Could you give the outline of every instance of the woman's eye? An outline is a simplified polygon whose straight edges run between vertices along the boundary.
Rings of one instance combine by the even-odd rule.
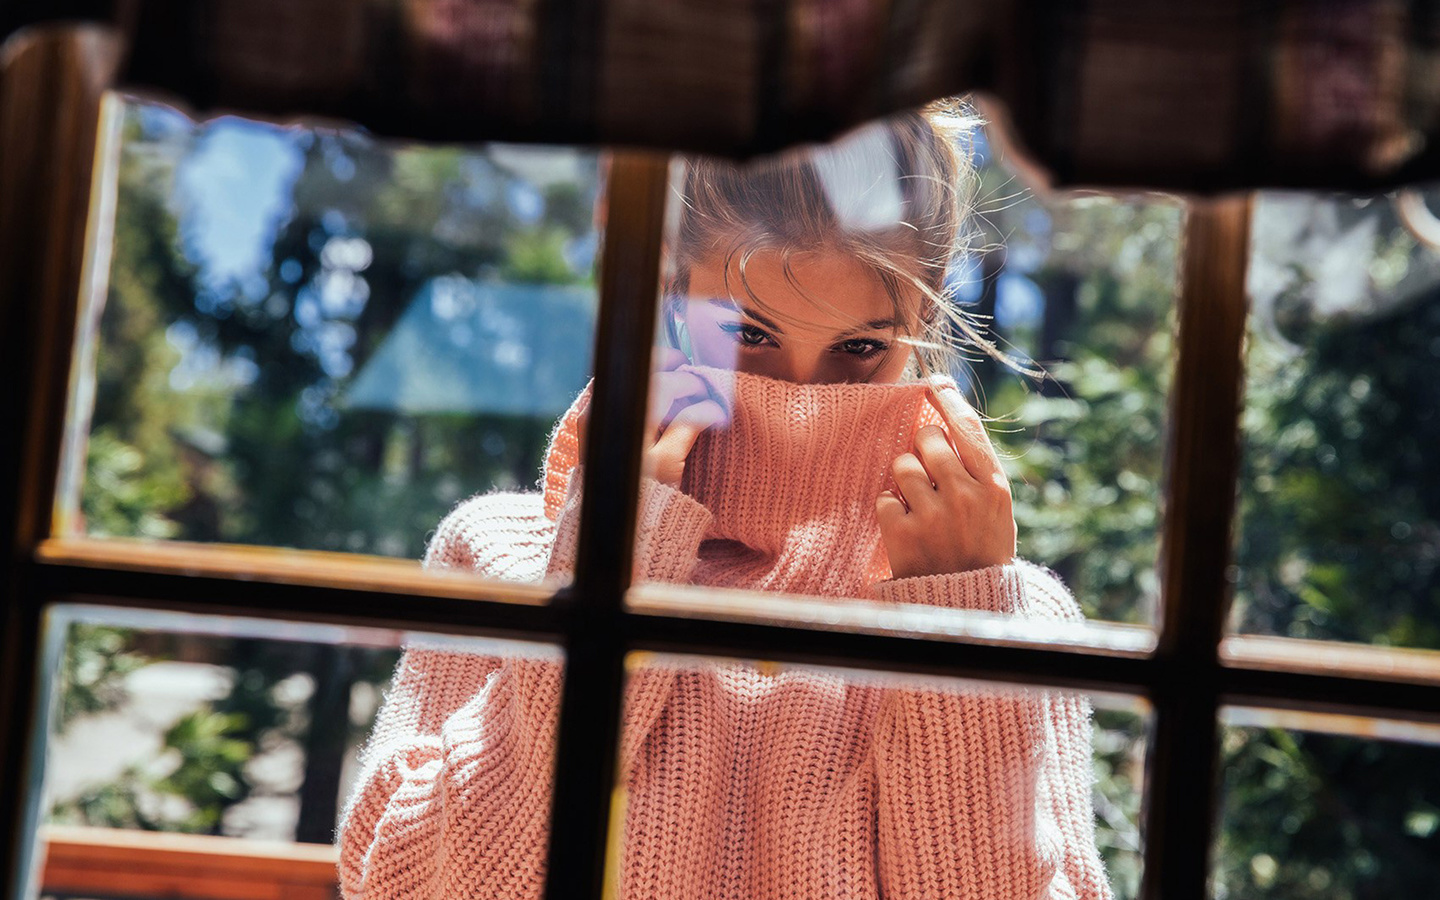
[[[738,342],[747,346],[759,346],[770,340],[769,335],[761,329],[753,325],[739,322],[735,323],[722,323],[719,327],[724,331],[733,335]]]
[[[885,342],[873,339],[850,339],[836,345],[836,350],[842,353],[862,357],[868,357],[887,350],[888,346]]]

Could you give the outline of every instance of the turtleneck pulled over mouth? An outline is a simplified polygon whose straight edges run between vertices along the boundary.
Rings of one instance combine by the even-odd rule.
[[[680,489],[712,514],[693,579],[695,584],[832,596],[865,596],[870,585],[891,575],[874,509],[878,496],[892,485],[890,470],[895,458],[912,449],[917,429],[941,421],[926,399],[927,384],[798,384],[729,370],[688,366],[681,369],[704,380],[713,398],[725,408],[728,421],[702,433],[686,461]],[[562,419],[553,435],[544,478],[547,514],[558,515],[579,450],[575,421],[590,401],[588,388]]]

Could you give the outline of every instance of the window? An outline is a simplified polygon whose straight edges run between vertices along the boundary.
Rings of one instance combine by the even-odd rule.
[[[1226,707],[1220,747],[1224,762],[1220,826],[1216,840],[1213,889],[1216,897],[1338,897],[1405,889],[1433,877],[1437,798],[1436,783],[1426,774],[1433,769],[1437,752],[1435,727],[1410,723],[1345,721],[1343,717]]]
[[[96,221],[112,243],[97,259],[97,294],[87,299],[77,350],[57,531],[61,536],[168,540],[357,553],[414,560],[424,555],[426,536],[464,496],[533,484],[553,424],[590,377],[595,311],[593,260],[598,241],[594,208],[599,176],[596,154],[560,148],[409,146],[374,140],[356,131],[286,128],[228,117],[199,126],[169,107],[114,95],[103,110],[105,160],[100,192],[109,199]]]
[[[1440,560],[1436,554],[1440,509],[1430,453],[1438,431],[1433,366],[1440,353],[1440,304],[1437,300],[1437,249],[1427,228],[1435,220],[1426,203],[1435,193],[1413,189],[1382,197],[1339,197],[1262,193],[1257,201],[1250,287],[1254,307],[1249,337],[1240,524],[1236,563],[1236,630],[1241,633],[1431,649],[1440,648]]]
[[[8,121],[28,124],[4,130],[5,193],[0,250],[6,260],[4,358],[14,389],[2,400],[6,447],[20,462],[5,489],[16,502],[2,529],[17,561],[7,569],[3,711],[8,735],[35,734],[37,653],[43,618],[71,597],[87,597],[125,608],[188,609],[272,619],[533,637],[560,643],[567,652],[554,805],[568,811],[552,823],[550,897],[599,896],[625,654],[634,649],[713,654],[1106,691],[1146,697],[1154,709],[1142,895],[1197,899],[1206,893],[1221,704],[1273,710],[1304,705],[1387,720],[1416,719],[1435,707],[1437,669],[1431,656],[1395,657],[1363,647],[1346,647],[1321,659],[1285,639],[1244,635],[1222,638],[1230,528],[1239,463],[1236,447],[1250,208],[1245,200],[1194,201],[1186,213],[1160,568],[1161,627],[1154,647],[1082,635],[1051,645],[977,619],[946,629],[859,621],[815,629],[753,615],[705,615],[703,628],[652,603],[626,608],[647,385],[649,348],[661,261],[667,165],[661,156],[620,152],[612,164],[598,307],[593,422],[611,438],[586,447],[588,490],[579,529],[575,581],[558,592],[485,584],[437,584],[373,561],[243,553],[224,547],[151,551],[78,539],[57,529],[54,511],[70,341],[84,272],[82,246],[100,95],[80,76],[73,32],[42,33],[8,57],[3,106]],[[26,747],[13,738],[6,744],[0,798],[9,860],[31,845],[16,825],[27,822]],[[70,99],[57,104],[17,86],[59,85]],[[15,894],[23,866],[14,864],[6,887]]]

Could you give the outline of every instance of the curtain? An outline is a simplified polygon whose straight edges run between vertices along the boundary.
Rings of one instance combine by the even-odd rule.
[[[353,121],[380,134],[443,141],[505,140],[642,146],[744,156],[829,138],[865,120],[941,97],[977,90],[998,102],[986,108],[1053,183],[1210,191],[1265,186],[1368,188],[1440,176],[1437,113],[1440,97],[1440,2],[1385,0],[1128,0],[323,0],[127,0],[112,17],[129,38],[126,84],[162,91],[199,113],[232,109],[279,119],[295,116]]]

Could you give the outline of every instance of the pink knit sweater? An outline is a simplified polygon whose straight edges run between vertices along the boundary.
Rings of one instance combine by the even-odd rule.
[[[1083,696],[1062,692],[1004,692],[937,682],[899,686],[877,677],[695,661],[647,664],[629,674],[618,775],[626,805],[619,897],[625,900],[995,900],[1017,898],[1108,900],[1111,894],[1094,844],[1088,706]],[[647,480],[640,510],[635,579],[764,589],[986,610],[1044,619],[1080,617],[1071,596],[1049,572],[1024,562],[959,574],[891,580],[873,509],[891,460],[910,447],[917,426],[933,419],[921,385],[801,385],[698,369],[732,410],[730,428],[703,437],[690,458],[681,491]],[[342,890],[346,898],[537,898],[542,894],[561,660],[555,652],[482,656],[414,646],[405,652],[362,759],[362,775],[343,812],[340,829]],[[469,500],[443,521],[429,548],[426,564],[528,581],[572,567],[579,498],[574,423],[583,395],[553,436],[543,495],[487,495]]]

